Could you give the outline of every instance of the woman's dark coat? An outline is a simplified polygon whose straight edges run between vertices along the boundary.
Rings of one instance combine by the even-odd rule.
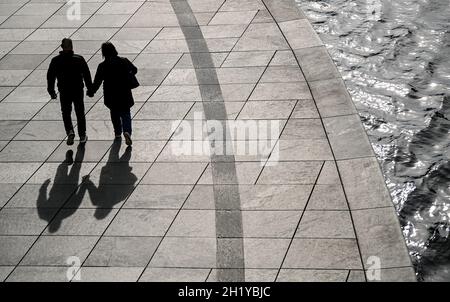
[[[116,110],[126,110],[130,108],[134,105],[134,101],[131,90],[129,86],[129,77],[128,73],[137,74],[137,68],[126,58],[114,56],[106,59],[101,63],[99,65],[97,69],[93,85],[92,94],[94,94],[99,88],[103,81],[104,99],[104,103],[109,109]]]

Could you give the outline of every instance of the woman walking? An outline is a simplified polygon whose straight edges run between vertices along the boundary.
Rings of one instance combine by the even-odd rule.
[[[93,97],[103,82],[104,98],[104,103],[110,110],[110,114],[116,138],[120,138],[123,133],[127,145],[131,145],[132,141],[131,137],[132,131],[132,126],[130,108],[134,105],[134,101],[131,89],[136,87],[131,82],[137,72],[137,68],[126,58],[120,57],[113,44],[109,42],[104,42],[101,47],[102,54],[104,61],[100,63],[97,69],[93,85],[91,90],[87,92],[89,97]]]

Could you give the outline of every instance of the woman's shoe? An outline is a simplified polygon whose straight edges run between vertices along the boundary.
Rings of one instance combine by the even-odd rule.
[[[131,146],[132,144],[132,142],[131,135],[127,132],[124,133],[125,142],[127,146]]]

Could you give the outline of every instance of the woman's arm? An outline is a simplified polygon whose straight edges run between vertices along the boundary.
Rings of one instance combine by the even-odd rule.
[[[97,69],[92,87],[92,90],[88,92],[92,95],[95,94],[101,85],[104,79],[103,65],[101,64],[100,63]]]

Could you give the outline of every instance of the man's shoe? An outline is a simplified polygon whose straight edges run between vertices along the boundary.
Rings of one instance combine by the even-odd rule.
[[[67,140],[67,145],[69,145],[69,146],[74,144],[75,135],[74,132],[70,132],[68,135]]]
[[[85,144],[86,143],[88,139],[87,135],[82,136],[84,137],[80,137],[80,142],[81,144]]]
[[[125,132],[124,134],[125,142],[127,146],[131,146],[132,145],[132,141],[131,136],[129,133]]]

